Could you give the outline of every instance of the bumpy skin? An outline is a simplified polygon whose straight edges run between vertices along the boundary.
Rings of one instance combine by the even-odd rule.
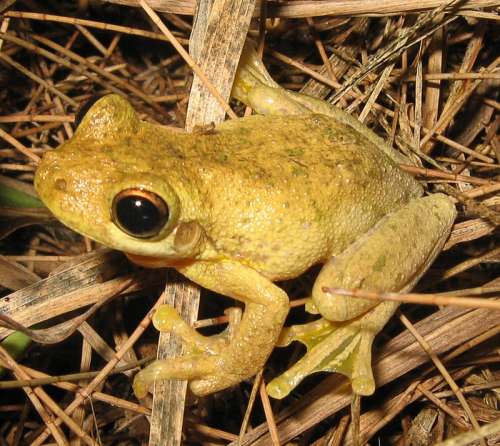
[[[215,340],[201,337],[180,322],[174,313],[165,310],[156,320],[157,327],[177,332],[194,346],[192,355],[156,363],[140,373],[135,385],[136,394],[142,396],[155,377],[190,379],[195,393],[205,394],[233,385],[254,374],[261,368],[278,340],[288,309],[287,296],[273,281],[296,277],[314,264],[328,262],[360,240],[385,217],[423,195],[421,187],[375,144],[373,135],[334,118],[318,114],[294,116],[255,116],[226,122],[206,134],[186,134],[140,121],[129,103],[119,96],[110,95],[101,99],[90,109],[71,140],[45,155],[37,171],[35,185],[42,200],[62,222],[79,232],[110,247],[125,251],[134,262],[151,267],[167,266],[174,267],[200,285],[245,302],[246,306],[241,323],[235,323],[226,337]],[[123,233],[113,221],[111,205],[116,193],[128,188],[146,189],[160,195],[169,206],[170,217],[162,231],[152,239],[138,239]],[[363,342],[369,354],[360,366],[351,358],[346,362],[364,373],[369,364],[371,340],[392,311],[375,310],[376,327]],[[322,366],[301,372],[284,383],[277,382],[272,394],[282,398],[303,376],[326,367]],[[332,308],[322,286],[314,296],[317,307],[324,305],[326,313]],[[453,214],[450,210],[447,226],[436,235],[437,239],[445,239]],[[353,323],[356,331],[373,325],[372,319],[359,328],[364,316]],[[360,393],[371,393],[372,384],[354,389]],[[358,373],[328,366],[327,370],[338,370],[354,377]],[[418,261],[426,267],[432,256],[424,258]],[[354,318],[367,311],[365,307],[353,313]],[[347,275],[358,276],[355,267]],[[329,273],[321,279],[328,282]]]
[[[98,101],[86,116],[72,139],[53,152],[47,153],[38,169],[35,184],[42,199],[59,219],[71,228],[104,244],[130,253],[160,258],[174,265],[180,260],[172,242],[176,226],[183,222],[196,221],[203,230],[207,245],[190,261],[230,259],[246,265],[273,281],[295,277],[312,265],[324,261],[330,256],[341,252],[383,216],[422,193],[420,186],[412,177],[402,171],[362,135],[323,115],[297,116],[255,116],[226,122],[209,134],[185,134],[139,121],[128,103],[118,96],[110,95]],[[171,221],[158,237],[147,241],[127,236],[112,222],[110,211],[113,198],[120,190],[137,186],[158,193],[170,205]]]

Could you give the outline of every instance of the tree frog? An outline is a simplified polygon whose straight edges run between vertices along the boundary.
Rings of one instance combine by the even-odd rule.
[[[373,339],[398,307],[393,301],[383,303],[331,294],[331,288],[409,291],[434,260],[447,237],[455,217],[455,206],[442,193],[423,197],[423,189],[413,177],[399,169],[400,155],[354,118],[321,101],[284,90],[275,83],[247,45],[238,70],[232,94],[262,114],[227,121],[206,132],[183,133],[142,121],[127,100],[114,94],[103,97],[89,109],[72,138],[44,156],[36,172],[35,185],[41,199],[59,220],[74,230],[112,248],[124,251],[133,262],[146,267],[171,267],[203,287],[245,303],[242,318],[234,318],[224,334],[206,338],[184,323],[172,307],[162,306],[154,316],[155,327],[179,334],[190,348],[186,356],[154,362],[136,375],[133,387],[138,397],[144,396],[155,379],[188,379],[193,393],[203,396],[236,384],[260,371],[275,345],[284,345],[296,339],[305,343],[309,351],[294,366],[267,384],[268,393],[277,399],[285,396],[305,377],[317,371],[337,371],[350,377],[353,391],[363,396],[373,393],[375,385],[371,369],[371,347]],[[308,324],[283,328],[289,307],[287,294],[273,282],[297,277],[315,264],[324,264],[312,288],[309,309],[322,317]]]

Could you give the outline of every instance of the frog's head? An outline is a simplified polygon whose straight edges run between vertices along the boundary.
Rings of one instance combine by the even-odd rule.
[[[202,237],[199,228],[193,223],[179,223],[181,210],[180,200],[164,176],[155,175],[154,157],[148,156],[146,152],[150,144],[151,126],[141,122],[131,105],[119,95],[108,95],[98,100],[85,115],[72,138],[55,150],[45,154],[36,172],[35,187],[41,199],[57,218],[72,229],[112,248],[121,250],[136,256],[147,256],[174,261],[193,257],[199,251]]]

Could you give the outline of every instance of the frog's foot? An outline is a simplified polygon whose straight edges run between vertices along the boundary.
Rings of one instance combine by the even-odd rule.
[[[203,336],[185,322],[173,306],[166,304],[159,307],[153,317],[153,324],[158,331],[163,332],[170,332],[182,338],[188,348],[189,353],[202,353],[216,354],[230,342],[241,320],[242,309],[234,307],[226,309],[225,313],[228,318],[228,325],[226,329],[218,335],[210,336]]]
[[[279,345],[284,346],[295,340],[302,342],[307,348],[307,353],[295,364],[288,370],[270,382],[267,387],[268,395],[279,399],[288,395],[304,378],[316,372],[324,371],[341,373],[349,378],[354,392],[361,395],[371,395],[375,389],[375,384],[371,367],[371,349],[374,338],[394,312],[397,307],[397,303],[385,302],[358,318],[347,322],[332,322],[322,318],[310,323],[286,328],[281,333]]]
[[[202,396],[233,386],[254,375],[263,367],[278,338],[288,308],[287,301],[284,299],[279,302],[280,307],[275,312],[269,311],[268,307],[260,304],[248,303],[240,321],[241,310],[230,310],[230,323],[222,343],[209,344],[214,339],[203,337],[185,324],[172,307],[164,307],[155,320],[157,327],[167,329],[181,335],[186,340],[197,343],[194,349],[187,344],[188,353],[184,356],[156,361],[141,371],[135,376],[133,385],[134,391],[138,398],[144,397],[156,379],[181,379],[190,381],[190,387],[194,394]],[[260,331],[261,325],[270,326],[269,330]]]
[[[253,310],[247,312],[246,321],[240,321],[242,313],[239,308],[231,308],[225,311],[229,318],[229,325],[223,334],[213,337],[203,337],[187,325],[172,307],[166,305],[160,308],[159,314],[154,317],[156,328],[167,329],[179,335],[186,341],[197,343],[194,347],[186,343],[188,353],[184,356],[155,361],[135,375],[133,385],[134,392],[138,398],[143,398],[150,389],[156,379],[179,379],[190,380],[190,387],[194,394],[201,396],[209,394],[236,384],[253,375],[263,366],[274,345],[273,340],[279,335],[279,330],[275,330],[275,336],[269,340],[260,338],[257,332],[255,336],[247,335],[248,339],[251,344],[247,346],[238,337],[245,325],[255,326]],[[258,305],[259,309],[256,317],[259,322],[263,316],[258,314],[261,311],[265,312],[265,308]],[[235,327],[243,327],[237,331]]]

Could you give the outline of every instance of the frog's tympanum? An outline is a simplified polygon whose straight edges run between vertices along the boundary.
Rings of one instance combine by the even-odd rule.
[[[195,394],[204,395],[238,383],[260,371],[274,347],[298,340],[306,344],[308,351],[302,359],[268,385],[269,394],[277,399],[286,395],[305,377],[316,371],[336,371],[349,376],[354,392],[368,396],[375,388],[371,367],[371,347],[373,339],[398,307],[395,302],[378,302],[332,294],[331,288],[405,291],[411,289],[438,254],[449,232],[456,213],[453,204],[442,194],[423,196],[422,187],[408,174],[399,169],[400,156],[355,119],[321,101],[281,89],[272,81],[248,48],[239,69],[232,95],[266,116],[257,115],[223,122],[210,132],[183,133],[141,121],[129,103],[117,94],[103,97],[90,108],[72,138],[56,150],[46,153],[37,171],[35,183],[39,195],[55,216],[69,227],[105,245],[125,252],[133,262],[150,267],[172,267],[203,287],[245,303],[242,319],[234,317],[227,330],[219,336],[204,337],[183,322],[173,308],[165,306],[156,312],[154,322],[158,329],[173,331],[184,339],[189,350],[186,356],[155,362],[136,375],[134,387],[137,396],[144,396],[155,378],[188,379]],[[308,311],[319,313],[321,318],[308,324],[282,329],[289,308],[287,294],[273,282],[296,277],[315,264],[324,264],[312,289]]]

